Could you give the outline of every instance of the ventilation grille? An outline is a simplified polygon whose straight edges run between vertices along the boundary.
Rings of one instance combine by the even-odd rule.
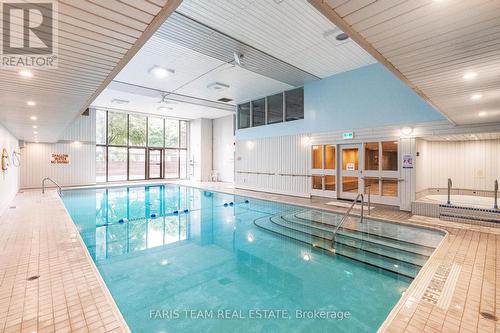
[[[223,98],[218,99],[218,101],[223,102],[229,102],[233,100],[233,99],[223,97]]]

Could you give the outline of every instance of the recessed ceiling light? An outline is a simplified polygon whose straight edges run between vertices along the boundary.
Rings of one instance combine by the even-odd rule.
[[[151,67],[148,72],[152,74],[156,77],[161,79],[169,76],[175,73],[175,71],[171,69],[166,68],[161,66],[156,65],[152,67]]]
[[[471,97],[472,100],[478,100],[482,98],[482,95],[480,94],[473,94]]]
[[[467,80],[471,80],[476,78],[478,73],[470,71],[472,72],[468,72],[463,75],[463,79]]]
[[[33,77],[33,73],[30,70],[24,69],[18,72],[19,75],[23,77]]]
[[[404,135],[410,135],[412,133],[413,129],[410,127],[406,126],[401,129],[401,133]]]
[[[173,110],[173,108],[172,107],[164,106],[160,106],[156,108],[158,109],[156,110],[165,112],[168,111]]]
[[[122,105],[129,104],[130,102],[129,100],[119,99],[113,99],[112,98],[111,103],[116,104]]]
[[[35,134],[35,135],[39,133],[36,131],[34,131],[33,134]]]
[[[483,117],[484,117],[488,114],[486,113],[488,112],[482,111],[478,113],[478,116]]]
[[[35,129],[39,127],[37,125],[33,125],[32,128]]]
[[[31,116],[30,119],[34,121],[38,120],[37,119],[37,117],[35,116]]]
[[[336,39],[336,40],[340,41],[344,41],[348,39],[350,37],[345,33],[343,32],[339,34],[335,37]]]
[[[30,106],[36,106],[36,102],[32,101],[27,101],[27,105]]]

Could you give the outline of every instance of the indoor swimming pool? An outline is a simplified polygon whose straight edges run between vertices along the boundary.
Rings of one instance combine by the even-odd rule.
[[[99,271],[132,332],[375,332],[385,319],[445,235],[440,231],[368,219],[361,223],[355,218],[349,219],[333,239],[333,231],[343,215],[285,204],[173,185],[154,185],[114,188],[65,190],[62,199]]]

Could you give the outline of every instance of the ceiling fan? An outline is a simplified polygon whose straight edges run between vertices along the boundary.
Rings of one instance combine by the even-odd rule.
[[[167,97],[171,94],[163,92],[161,94],[160,92],[161,99],[156,103],[163,104],[177,104],[177,102],[169,100]]]

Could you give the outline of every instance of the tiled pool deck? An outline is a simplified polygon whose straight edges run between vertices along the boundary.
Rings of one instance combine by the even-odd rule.
[[[56,191],[52,190],[43,195],[40,190],[31,190],[19,194],[6,212],[0,218],[0,332],[124,332],[128,329],[101,279]],[[500,253],[496,253],[500,245],[500,228],[475,226],[420,217],[412,217],[407,213],[378,205],[372,212],[372,216],[402,222],[438,227],[447,231],[448,235],[439,248],[424,267],[381,328],[381,332],[500,332],[500,321],[488,319],[489,315],[500,317],[500,271]],[[179,182],[186,185],[261,198],[335,211],[345,211],[342,207],[326,205],[332,199],[309,199],[239,190],[235,190],[226,184]],[[37,279],[28,282],[29,277],[38,275]]]

